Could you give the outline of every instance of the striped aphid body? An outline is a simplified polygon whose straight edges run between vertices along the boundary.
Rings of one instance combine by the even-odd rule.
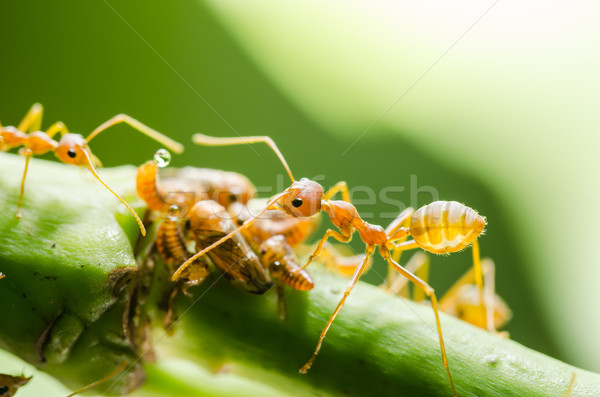
[[[226,274],[226,275],[235,286],[248,292],[259,294],[266,292],[273,284],[262,264],[242,235],[236,235],[217,249],[210,252],[208,256],[216,267]],[[212,200],[201,200],[195,204],[190,211],[189,217],[190,223],[190,232],[196,243],[196,250],[203,249],[235,229],[235,225],[223,206]]]
[[[185,239],[176,218],[169,217],[162,221],[158,229],[155,242],[158,252],[165,261],[175,268],[192,255],[187,248]],[[186,286],[199,285],[210,275],[210,268],[205,258],[199,258],[194,262],[194,266],[189,267],[184,273],[182,277]],[[183,288],[185,293],[187,288]]]
[[[486,219],[469,207],[454,201],[436,201],[415,211],[412,217],[409,229],[409,233],[420,247],[432,253],[441,254],[457,252],[467,247],[481,235],[486,225]]]
[[[176,220],[171,218],[168,218],[163,221],[158,229],[156,237],[156,246],[159,253],[164,260],[169,264],[174,265],[178,265],[191,256],[188,252],[183,234]]]
[[[263,264],[269,271],[272,277],[276,282],[280,281],[292,288],[297,290],[304,291],[310,290],[314,287],[314,283],[310,275],[306,270],[302,269],[292,248],[286,241],[284,236],[280,235],[276,235],[269,238],[260,245],[259,252]]]

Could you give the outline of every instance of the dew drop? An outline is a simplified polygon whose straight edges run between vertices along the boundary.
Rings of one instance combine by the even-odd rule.
[[[168,166],[171,160],[171,154],[165,149],[160,149],[155,153],[154,158],[154,162],[161,168]]]
[[[171,205],[168,210],[168,218],[172,220],[176,220],[180,218],[181,218],[181,207],[177,205]]]

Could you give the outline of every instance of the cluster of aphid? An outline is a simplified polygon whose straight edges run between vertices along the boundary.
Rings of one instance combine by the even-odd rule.
[[[317,356],[327,332],[359,278],[369,267],[371,257],[376,248],[389,266],[389,276],[382,288],[402,296],[408,296],[407,284],[409,280],[415,285],[414,300],[429,298],[435,315],[443,363],[454,393],[454,388],[447,361],[438,310],[442,310],[493,332],[511,316],[507,307],[494,293],[493,279],[494,269],[492,260],[480,261],[477,240],[487,222],[476,211],[457,202],[437,201],[416,210],[408,207],[386,228],[363,221],[350,201],[349,190],[343,181],[325,193],[321,185],[308,179],[295,180],[283,156],[270,137],[217,138],[196,134],[193,139],[196,144],[214,146],[266,143],[280,159],[292,182],[291,186],[270,199],[257,211],[252,210],[256,190],[250,181],[240,174],[210,169],[187,168],[165,172],[158,182],[158,169],[168,165],[170,155],[164,149],[156,153],[155,159],[139,167],[137,177],[137,191],[152,212],[151,218],[161,222],[155,238],[155,245],[161,257],[171,266],[172,279],[185,288],[201,283],[214,267],[225,274],[235,285],[249,292],[261,294],[276,284],[278,293],[280,317],[285,315],[282,296],[284,285],[303,291],[312,290],[314,283],[306,269],[312,260],[326,252],[327,263],[342,273],[352,276],[341,300],[323,330],[314,353],[299,372],[306,373]],[[144,236],[144,225],[127,203],[99,179],[94,167],[100,164],[86,144],[100,132],[123,121],[177,153],[184,149],[181,145],[126,115],[119,115],[102,124],[87,137],[69,133],[64,124],[57,122],[45,131],[41,131],[42,106],[35,104],[18,127],[0,127],[0,150],[22,146],[20,152],[26,159],[17,212],[20,218],[27,166],[31,155],[52,151],[65,163],[86,166],[101,183],[123,202],[135,217]],[[415,255],[405,266],[398,264],[402,251],[418,248],[437,254],[458,252],[473,243],[473,268],[458,281],[438,303],[433,288],[427,284],[428,260],[424,254]],[[336,229],[328,229],[305,265],[300,266],[294,250],[315,230],[321,210],[326,212]],[[343,243],[349,242],[355,231],[366,245],[365,254],[347,258],[336,253],[326,242],[330,236]],[[57,143],[52,136],[61,133],[61,138]],[[339,192],[343,200],[333,200]]]

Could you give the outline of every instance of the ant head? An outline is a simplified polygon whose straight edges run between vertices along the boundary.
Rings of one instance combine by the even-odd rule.
[[[309,217],[318,213],[321,209],[321,202],[323,195],[323,189],[321,185],[306,178],[303,178],[299,181],[295,181],[284,193],[283,197],[279,200],[279,204],[286,213],[295,217]]]
[[[89,165],[91,156],[91,153],[87,145],[87,141],[81,135],[77,134],[67,133],[62,136],[59,142],[55,154],[63,163],[81,166],[82,165]]]

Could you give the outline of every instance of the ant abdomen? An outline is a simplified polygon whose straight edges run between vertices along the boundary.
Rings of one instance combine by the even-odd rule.
[[[440,254],[456,252],[461,250],[471,244],[483,231],[486,224],[486,219],[471,208],[455,201],[437,201],[418,209],[413,215],[409,230],[412,237],[420,247],[430,252]]]

